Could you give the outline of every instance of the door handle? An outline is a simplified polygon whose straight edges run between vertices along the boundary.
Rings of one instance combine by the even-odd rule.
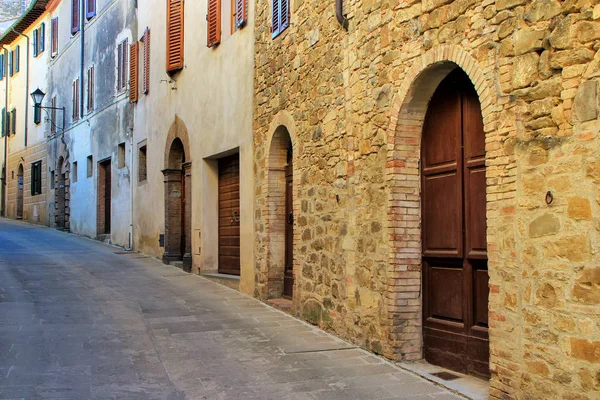
[[[239,223],[240,221],[239,217],[236,211],[233,211],[232,214],[232,218],[231,222],[233,223],[236,222],[234,223]]]

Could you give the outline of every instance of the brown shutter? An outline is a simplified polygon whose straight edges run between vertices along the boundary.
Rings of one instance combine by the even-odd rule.
[[[130,99],[130,103],[134,103],[138,101],[138,62],[139,46],[139,42],[136,42],[130,46]]]
[[[58,50],[58,17],[51,19],[51,36],[52,34],[51,43],[51,55],[54,56],[57,54]]]
[[[74,34],[78,32],[79,31],[80,21],[80,17],[79,0],[72,0],[72,18],[71,33]]]
[[[166,66],[167,72],[173,72],[183,68],[184,52],[184,0],[168,0],[167,21],[167,57]]]
[[[221,16],[221,0],[209,0],[208,5],[208,14],[207,18],[208,24],[207,32],[208,36],[207,45],[208,47],[212,47],[216,46],[220,43],[221,35],[221,28],[220,24]]]
[[[146,29],[144,36],[144,49],[143,72],[143,93],[146,94],[149,92],[150,76],[150,30]]]

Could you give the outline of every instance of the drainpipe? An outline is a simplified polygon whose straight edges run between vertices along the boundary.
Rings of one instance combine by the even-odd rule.
[[[130,128],[131,152],[131,156],[130,179],[130,217],[129,246],[128,251],[132,251],[134,246],[133,241],[133,236],[134,202],[134,147],[133,128]]]
[[[29,49],[30,40],[29,36],[17,31],[13,27],[12,31],[17,34],[26,38],[27,48],[26,57],[27,61],[26,76],[26,84],[25,107],[25,123],[24,140],[24,144],[26,148],[28,144],[28,126],[29,96],[30,98],[29,91],[29,72],[30,62],[29,58],[30,54],[30,47]]]
[[[336,17],[341,26],[347,31],[348,31],[349,27],[349,22],[343,12],[343,0],[336,0]]]
[[[83,120],[84,112],[84,100],[83,102],[84,94],[84,60],[85,38],[85,12],[86,14],[85,5],[85,0],[80,0],[81,20],[81,31],[80,35],[81,43],[81,47],[80,74],[81,78],[80,79],[80,116]]]
[[[4,156],[3,160],[2,183],[2,195],[0,203],[1,209],[1,215],[5,217],[6,215],[6,203],[7,175],[7,147],[8,131],[5,131],[4,142]],[[4,57],[5,63],[3,67],[6,74],[4,77],[5,81],[5,125],[8,120],[6,117],[8,109],[9,78],[8,72],[7,71],[8,51],[5,47],[1,47],[4,51]],[[4,127],[6,130],[6,125]]]

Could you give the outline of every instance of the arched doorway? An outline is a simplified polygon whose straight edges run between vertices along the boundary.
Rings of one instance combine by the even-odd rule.
[[[187,160],[186,147],[180,137],[174,137],[167,150],[166,167],[163,171],[165,188],[165,252],[162,259],[165,264],[182,262],[182,268],[188,272],[192,270],[191,237],[191,163]]]
[[[477,93],[469,78],[461,69],[457,68],[441,81],[429,103],[423,127],[421,150],[422,251],[423,307],[423,339],[425,359],[431,363],[465,373],[489,378],[488,301],[488,282],[486,214],[485,140],[481,107]]]
[[[61,156],[58,161],[56,174],[55,193],[55,218],[56,228],[60,230],[65,230],[67,226],[66,221],[66,205],[68,189],[66,185],[66,169],[64,166],[64,160]]]
[[[17,176],[17,193],[16,216],[17,219],[23,219],[24,201],[24,174],[23,165],[19,164]]]
[[[269,150],[268,185],[269,250],[268,293],[269,298],[285,297],[291,299],[293,295],[294,284],[293,253],[294,218],[293,207],[293,149],[290,134],[284,126],[280,126],[274,133]]]

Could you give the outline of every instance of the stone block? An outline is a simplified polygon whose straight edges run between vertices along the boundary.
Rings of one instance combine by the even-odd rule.
[[[582,270],[576,280],[572,290],[572,294],[575,299],[582,302],[595,305],[600,304],[600,267],[594,266],[588,266]]]
[[[560,231],[560,222],[558,218],[551,214],[545,214],[537,218],[532,221],[529,226],[529,236],[533,238],[556,234]]]
[[[524,20],[531,23],[535,23],[544,20],[549,20],[560,14],[562,10],[561,5],[558,1],[554,0],[534,0],[527,8],[524,15]]]
[[[585,339],[581,339],[572,337],[570,339],[570,356],[582,360],[594,363],[600,363],[600,341],[589,341]]]
[[[595,54],[593,50],[585,48],[576,48],[578,49],[564,50],[558,51],[551,55],[550,60],[550,67],[554,69],[561,69],[567,66],[586,63],[590,61],[594,58]]]
[[[528,86],[537,78],[537,74],[539,61],[538,53],[532,52],[514,58],[513,65],[514,66],[513,71],[512,84],[514,89],[519,89]]]
[[[578,219],[591,219],[592,215],[591,207],[590,202],[588,199],[578,196],[573,196],[568,199],[568,214],[571,218]]]
[[[580,85],[574,99],[573,106],[573,116],[576,121],[582,122],[597,119],[598,115],[598,85],[597,81],[586,81]]]
[[[516,31],[513,37],[514,49],[515,55],[519,55],[538,50],[543,48],[543,39],[545,34],[544,30],[540,30],[531,28],[527,28]]]

